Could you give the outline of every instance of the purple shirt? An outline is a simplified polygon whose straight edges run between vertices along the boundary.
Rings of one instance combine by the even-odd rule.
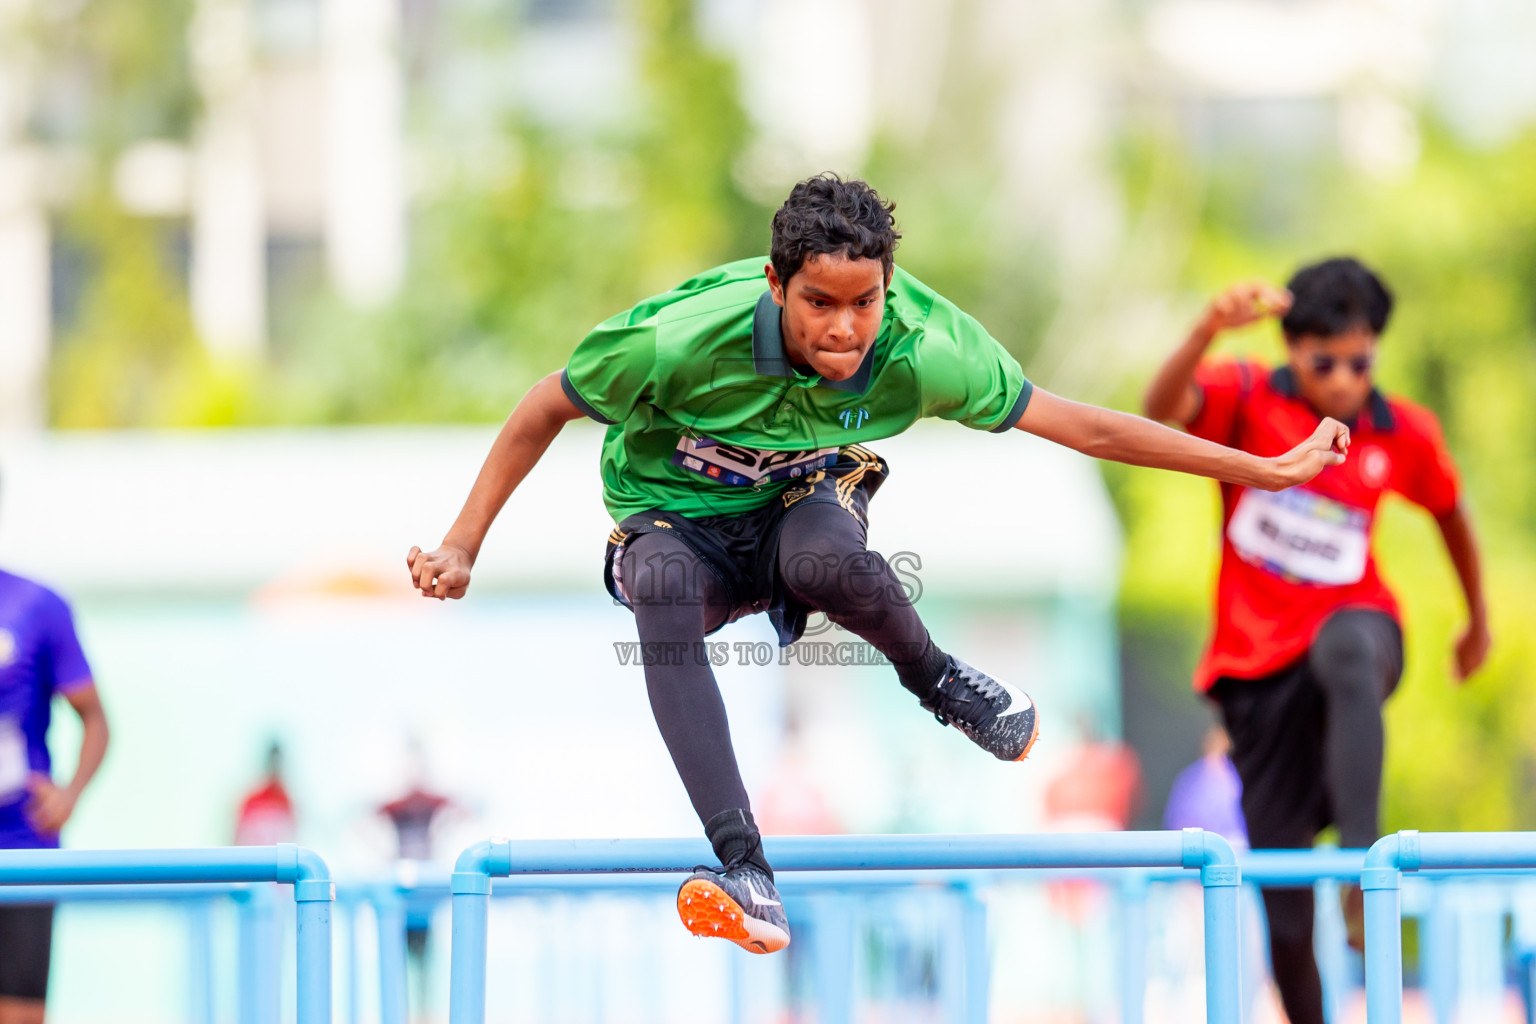
[[[1173,784],[1165,810],[1164,828],[1175,830],[1191,827],[1199,827],[1218,834],[1235,844],[1248,845],[1248,838],[1245,819],[1241,807],[1241,782],[1231,760],[1225,756],[1204,756],[1180,772]]]
[[[57,834],[38,834],[27,821],[23,811],[29,795],[25,787],[28,772],[50,773],[51,764],[46,742],[54,694],[75,692],[92,684],[91,673],[76,636],[70,609],[59,596],[39,584],[0,570],[0,848],[46,848],[59,846]]]

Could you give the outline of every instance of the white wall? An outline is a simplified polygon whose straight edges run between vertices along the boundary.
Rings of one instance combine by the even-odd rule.
[[[339,580],[374,581],[379,592],[401,593],[407,583],[403,558],[410,545],[436,546],[458,510],[498,428],[466,428],[74,433],[0,438],[0,563],[79,593],[240,593],[260,588],[323,589]],[[891,462],[893,473],[875,500],[869,543],[880,550],[919,552],[925,584],[982,594],[1110,593],[1117,575],[1120,534],[1106,493],[1092,461],[1016,431],[997,436],[932,422],[872,446]],[[583,421],[563,432],[493,528],[476,571],[476,590],[594,590],[611,521],[601,503],[598,463],[601,429]]]

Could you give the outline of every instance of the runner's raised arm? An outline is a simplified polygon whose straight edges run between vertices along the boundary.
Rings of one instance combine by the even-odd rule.
[[[1221,331],[1243,326],[1268,316],[1280,316],[1290,309],[1292,297],[1288,292],[1254,280],[1231,286],[1211,301],[1182,344],[1165,361],[1148,387],[1143,403],[1144,415],[1150,419],[1186,426],[1200,411],[1202,396],[1194,375],[1199,362]]]
[[[429,553],[414,545],[406,556],[413,583],[424,597],[463,598],[470,581],[470,573],[491,523],[514,491],[545,452],[565,424],[584,415],[563,392],[558,371],[538,381],[514,409],[496,439],[462,509],[439,548]]]

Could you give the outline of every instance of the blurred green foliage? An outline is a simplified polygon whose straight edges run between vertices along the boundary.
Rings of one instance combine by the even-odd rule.
[[[139,5],[97,0],[65,5],[35,4],[7,40],[11,56],[37,65],[39,101],[29,129],[37,141],[55,144],[74,154],[79,188],[57,225],[64,244],[76,253],[87,273],[75,316],[59,341],[48,384],[52,422],[61,427],[159,426],[224,423],[236,418],[244,383],[232,369],[216,367],[196,341],[185,293],[173,269],[166,225],[126,215],[113,197],[109,179],[116,159],[127,145],[143,138],[187,138],[198,108],[187,41],[193,13],[192,0],[165,0]]]
[[[766,250],[769,207],[738,184],[749,135],[732,64],[700,43],[689,0],[633,0],[622,7],[639,41],[639,88],[621,122],[578,132],[508,113],[489,172],[447,174],[413,211],[411,264],[405,289],[384,308],[360,312],[322,294],[306,304],[263,365],[214,362],[197,342],[167,240],[181,225],[126,217],[110,197],[108,167],[125,142],[151,135],[187,140],[197,111],[187,50],[191,0],[135,4],[88,0],[33,28],[51,61],[44,79],[60,97],[88,90],[94,102],[47,111],[37,135],[84,145],[90,180],[60,225],[92,273],[52,368],[52,421],[66,427],[499,420],[533,381],[553,369],[593,323],[710,265]],[[1204,296],[1240,277],[1284,279],[1297,264],[1340,251],[1354,253],[1382,270],[1400,301],[1383,347],[1382,382],[1439,412],[1465,472],[1468,500],[1483,537],[1497,645],[1490,666],[1464,691],[1452,688],[1446,668],[1463,609],[1433,524],[1400,503],[1385,508],[1377,549],[1405,602],[1409,672],[1389,709],[1388,827],[1536,827],[1536,703],[1521,698],[1536,650],[1521,625],[1526,589],[1536,574],[1536,433],[1525,418],[1536,390],[1536,136],[1490,151],[1469,148],[1431,123],[1420,162],[1402,179],[1383,183],[1347,169],[1329,155],[1277,165],[1263,157],[1210,159],[1184,144],[1169,124],[1122,138],[1118,185],[1133,232],[1102,295],[1069,292],[1048,239],[997,210],[1007,189],[987,123],[997,104],[995,82],[955,60],[939,108],[967,114],[938,117],[918,135],[879,138],[863,173],[899,204],[903,264],[986,322],[1048,388],[1061,358],[1036,359],[1063,306],[1092,307],[1124,285],[1169,295],[1192,318]],[[1207,623],[1218,536],[1217,494],[1206,482],[1114,466],[1105,469],[1127,530],[1122,616],[1163,687],[1185,690]],[[1139,358],[1068,331],[1067,345],[1085,352],[1097,394],[1134,409],[1147,374],[1178,337],[1135,338]],[[1278,331],[1254,327],[1220,347],[1280,357]]]
[[[132,5],[111,0],[77,0],[71,3],[32,4],[14,39],[27,43],[25,49],[43,58],[39,106],[32,129],[41,140],[89,145],[98,154],[116,151],[129,142],[148,137],[186,137],[198,110],[188,43],[194,0],[156,0]]]
[[[536,378],[559,367],[571,347],[599,320],[706,267],[767,249],[768,210],[745,195],[732,170],[748,139],[733,64],[700,43],[688,0],[636,0],[627,8],[641,45],[636,116],[594,133],[570,132],[509,112],[499,141],[507,156],[492,175],[453,175],[414,212],[411,263],[405,288],[382,309],[355,310],[324,294],[310,300],[265,366],[213,361],[195,344],[166,241],[180,226],[126,217],[110,198],[109,169],[124,144],[144,134],[111,132],[100,126],[128,123],[185,141],[192,102],[183,42],[192,26],[189,2],[153,4],[155,51],[133,31],[115,61],[98,59],[96,40],[109,36],[118,5],[89,2],[66,34],[55,26],[39,48],[53,55],[56,75],[87,67],[112,87],[93,91],[95,117],[74,129],[91,143],[88,197],[76,201],[60,227],[90,270],[78,318],[62,335],[50,382],[51,420],[58,426],[203,426],[248,423],[431,422],[499,419]],[[134,112],[158,105],[178,116],[150,124]]]
[[[234,366],[218,364],[197,341],[185,294],[169,269],[163,233],[150,221],[125,215],[115,203],[99,193],[78,205],[63,226],[68,238],[77,240],[92,262],[77,317],[51,366],[50,403],[55,424],[64,428],[161,427],[187,424],[224,425],[238,421],[246,411],[246,380]]]
[[[582,136],[514,115],[504,126],[510,158],[497,176],[455,180],[418,212],[410,277],[401,295],[384,309],[365,314],[325,302],[289,346],[266,385],[266,416],[286,421],[414,422],[500,419],[536,378],[554,370],[591,326],[644,296],[664,290],[704,267],[767,249],[767,211],[746,198],[731,171],[748,135],[732,64],[702,47],[694,30],[692,4],[681,0],[643,0],[631,6],[641,44],[639,113],[621,126]]]

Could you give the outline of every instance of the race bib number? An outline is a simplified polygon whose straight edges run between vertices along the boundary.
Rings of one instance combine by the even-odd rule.
[[[769,451],[732,445],[706,438],[693,438],[682,436],[672,457],[673,464],[731,486],[755,486],[762,483],[798,478],[836,462],[838,447],[787,451]]]
[[[1279,492],[1245,490],[1228,524],[1227,537],[1242,558],[1278,575],[1318,585],[1341,586],[1358,582],[1364,576],[1369,550],[1370,514],[1298,487]]]
[[[18,723],[10,717],[0,717],[0,804],[11,803],[26,791],[30,770],[26,739]]]

